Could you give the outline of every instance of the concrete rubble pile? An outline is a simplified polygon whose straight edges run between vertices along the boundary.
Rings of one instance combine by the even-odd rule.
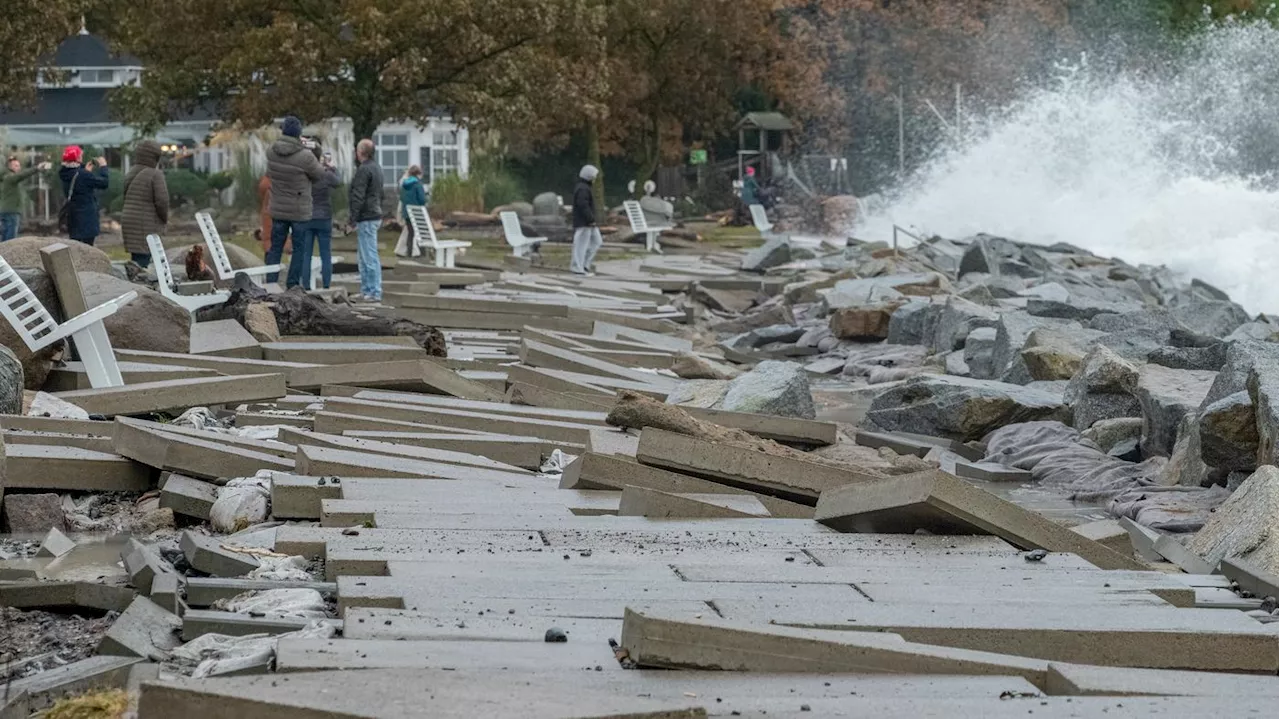
[[[191,322],[188,347],[117,346],[125,388],[92,389],[75,361],[14,356],[20,396],[24,367],[46,362],[38,417],[19,408],[1,416],[0,522],[16,539],[0,544],[0,606],[15,616],[105,616],[104,626],[77,655],[32,644],[0,651],[9,682],[0,718],[31,716],[66,696],[102,688],[128,689],[139,719],[212,716],[317,719],[332,717],[1104,716],[1216,716],[1230,710],[1272,715],[1277,709],[1277,318],[1252,317],[1215,288],[1064,245],[1043,247],[982,235],[897,250],[878,244],[802,245],[751,253],[698,249],[600,263],[595,277],[519,263],[438,268],[405,259],[388,271],[378,316],[439,330],[448,356],[434,356],[410,335],[327,337],[251,332],[234,319]]]

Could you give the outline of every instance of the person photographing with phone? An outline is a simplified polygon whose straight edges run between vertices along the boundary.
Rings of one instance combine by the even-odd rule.
[[[58,173],[66,199],[58,215],[60,231],[66,232],[69,238],[92,246],[100,232],[98,191],[109,187],[109,176],[105,157],[100,156],[86,164],[82,163],[83,153],[81,147],[72,145],[64,149],[61,166]]]
[[[0,241],[7,241],[15,238],[18,233],[21,219],[23,184],[27,179],[39,172],[50,170],[51,165],[47,162],[41,162],[34,166],[23,170],[17,156],[9,156],[5,169],[0,170]]]

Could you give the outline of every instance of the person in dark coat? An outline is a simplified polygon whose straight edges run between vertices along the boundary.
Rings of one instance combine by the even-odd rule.
[[[375,160],[376,148],[372,139],[366,138],[357,142],[356,155],[357,167],[348,190],[350,222],[355,226],[357,234],[358,261],[361,284],[361,298],[366,301],[380,302],[382,298],[382,279],[377,234],[382,221],[382,169]]]
[[[600,172],[592,165],[585,165],[580,172],[578,181],[574,189],[572,204],[572,220],[574,229],[571,260],[571,272],[582,275],[592,274],[594,257],[604,242],[596,222],[592,183]]]
[[[169,197],[165,176],[158,166],[162,151],[159,143],[148,139],[139,143],[134,150],[133,165],[124,178],[124,203],[121,227],[124,244],[133,262],[144,268],[148,267],[152,259],[146,239],[148,235],[163,233],[169,213]]]
[[[265,258],[266,265],[279,265],[287,239],[292,236],[294,243],[298,242],[312,218],[312,184],[322,179],[323,172],[318,161],[301,139],[302,123],[296,116],[286,116],[281,125],[282,136],[273,143],[267,152],[268,175],[271,180],[271,193],[269,212],[272,219],[271,246]],[[277,282],[278,274],[267,274],[266,282]],[[287,281],[288,288],[297,284],[292,273]]]
[[[323,152],[317,143],[312,149],[312,153],[320,160],[323,173],[322,178],[312,184],[312,216],[300,238],[294,242],[288,273],[287,285],[291,287],[299,284],[306,289],[311,290],[311,270],[313,250],[320,254],[322,282],[324,288],[329,288],[332,274],[331,240],[332,236],[332,192],[340,183],[331,155]]]
[[[105,190],[109,185],[109,176],[105,158],[99,157],[86,166],[82,164],[83,152],[79,146],[68,146],[64,151],[59,175],[68,209],[68,237],[92,246],[100,232],[98,190]]]

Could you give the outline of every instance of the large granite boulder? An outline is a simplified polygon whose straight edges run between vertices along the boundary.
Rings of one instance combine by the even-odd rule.
[[[114,349],[183,353],[190,352],[191,317],[187,311],[153,290],[107,275],[94,272],[79,272],[79,277],[86,303],[91,307],[135,290],[139,296],[103,321]]]
[[[950,285],[941,274],[929,272],[919,273],[887,275],[856,279],[849,279],[838,282],[829,290],[821,293],[828,308],[835,309],[876,303],[903,295],[929,296],[946,292]]]
[[[866,341],[884,339],[888,336],[890,319],[900,304],[896,302],[876,304],[838,309],[829,318],[829,329],[834,336],[840,339]]]
[[[792,250],[789,240],[785,237],[778,236],[770,239],[761,245],[749,251],[743,258],[741,264],[741,270],[761,273],[770,268],[790,262],[792,258]]]
[[[533,200],[532,205],[532,214],[540,216],[559,216],[563,214],[562,204],[558,195],[552,192],[539,193]]]
[[[924,344],[934,336],[938,319],[943,306],[939,303],[920,300],[911,300],[899,306],[890,317],[887,339],[890,344],[911,345]]]
[[[24,370],[21,361],[6,347],[0,346],[0,414],[22,414],[24,383]]]
[[[1262,466],[1257,469],[1215,512],[1190,541],[1189,549],[1214,566],[1228,558],[1239,560],[1260,572],[1275,576],[1280,568],[1280,539],[1277,528],[1280,524],[1277,514],[1278,495],[1277,486],[1280,477],[1275,466]]]
[[[867,414],[867,421],[884,429],[928,434],[966,441],[980,439],[991,431],[1009,424],[1042,420],[1061,420],[1066,418],[1067,412],[1060,398],[1052,393],[1013,384],[951,376],[920,376],[888,389],[875,397]]]
[[[1255,411],[1255,419],[1259,440],[1257,459],[1258,465],[1277,465],[1277,440],[1278,408],[1280,408],[1280,381],[1275,363],[1265,364],[1260,363],[1250,369],[1247,381],[1247,390]]]
[[[1173,308],[1171,314],[1181,325],[1199,334],[1215,337],[1225,337],[1250,320],[1249,316],[1239,305],[1229,301],[1204,301],[1178,305]]]
[[[1217,373],[1192,370],[1177,370],[1149,364],[1140,368],[1135,376],[1130,376],[1127,385],[1128,390],[1139,402],[1144,420],[1144,427],[1141,446],[1145,456],[1170,456],[1177,436],[1178,427],[1184,416],[1198,409],[1209,391]]]
[[[992,359],[994,379],[1015,384],[1025,384],[1033,380],[1022,358],[1021,353],[1031,332],[1038,328],[1057,327],[1080,327],[1079,323],[1055,318],[1035,317],[1023,311],[1009,311],[1001,313],[995,326],[997,331]]]
[[[948,298],[940,312],[934,329],[933,348],[935,352],[942,353],[962,349],[970,332],[978,328],[994,328],[999,320],[999,314],[991,308],[955,296]]]
[[[21,338],[9,322],[0,320],[0,345],[7,347],[21,364],[25,389],[36,391],[42,388],[55,361],[63,356],[66,346],[66,341],[58,341],[34,353]],[[26,284],[35,296],[57,321],[62,319],[60,302],[50,276],[42,269],[25,268],[16,270],[17,274]],[[1,248],[17,240],[0,244]]]
[[[17,238],[0,244],[0,254],[14,269],[44,269],[40,249],[53,244],[61,243],[69,246],[73,267],[79,272],[88,271],[106,273],[111,273],[111,261],[105,252],[90,245],[67,239],[52,237],[38,237],[31,236]]]
[[[993,358],[997,332],[994,327],[980,327],[970,331],[966,339],[963,351],[964,362],[969,369],[972,376],[981,379],[994,379],[994,362]]]
[[[1021,352],[1021,358],[1032,380],[1039,381],[1070,380],[1079,369],[1092,344],[1105,334],[1100,332],[1083,328],[1055,327],[1045,327],[1033,330],[1028,337]]]
[[[1095,345],[1082,360],[1080,368],[1069,381],[1064,396],[1064,401],[1071,409],[1071,425],[1078,430],[1086,430],[1101,420],[1141,416],[1141,404],[1128,390],[1129,384],[1136,376],[1138,368],[1103,345]]]
[[[1201,409],[1197,420],[1200,437],[1201,457],[1207,465],[1231,471],[1251,471],[1257,467],[1259,436],[1255,418],[1255,410],[1246,389],[1212,403]]]
[[[768,360],[760,363],[752,370],[729,382],[726,393],[718,408],[730,411],[810,419],[814,419],[816,415],[807,374],[800,365],[788,362]]]

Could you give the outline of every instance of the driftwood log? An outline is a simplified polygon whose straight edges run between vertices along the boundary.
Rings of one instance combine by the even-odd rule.
[[[332,336],[385,336],[402,335],[412,337],[430,356],[445,357],[447,353],[444,335],[436,328],[406,319],[382,316],[347,304],[330,304],[309,294],[297,286],[281,294],[271,295],[255,284],[245,274],[237,274],[231,286],[231,295],[223,305],[204,308],[197,313],[200,320],[234,319],[244,326],[246,309],[252,304],[266,304],[273,312],[281,335]]]

